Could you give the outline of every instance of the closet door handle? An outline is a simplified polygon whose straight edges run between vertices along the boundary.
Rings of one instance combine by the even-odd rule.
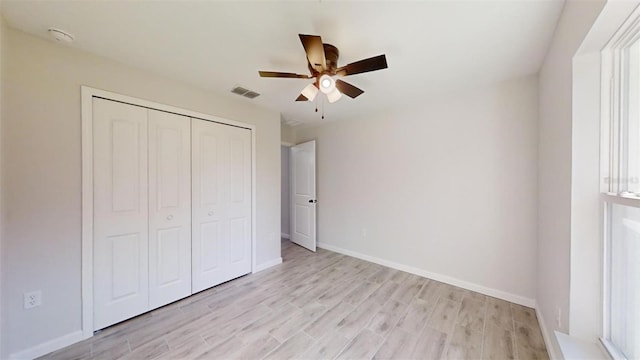
[[[213,210],[212,212],[211,210],[209,213],[208,211],[208,216],[213,216],[214,214]]]
[[[169,215],[165,218],[170,221],[171,220],[173,219],[173,215]]]

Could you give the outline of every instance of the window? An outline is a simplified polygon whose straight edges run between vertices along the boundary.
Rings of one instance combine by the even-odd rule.
[[[640,214],[640,208],[632,207],[613,203],[609,205],[610,210],[608,211],[610,232],[610,240],[608,244],[608,250],[610,262],[609,269],[609,276],[610,282],[608,298],[609,306],[609,325],[608,340],[623,354],[630,359],[640,358]]]
[[[640,17],[638,19],[622,27],[603,52],[603,82],[601,168],[602,179],[601,186],[604,214],[603,218],[604,240],[604,276],[603,343],[611,355],[617,359],[640,359]]]

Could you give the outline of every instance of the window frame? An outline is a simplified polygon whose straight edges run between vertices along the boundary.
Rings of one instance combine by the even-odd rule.
[[[602,271],[602,332],[601,343],[613,359],[626,359],[625,355],[619,350],[611,340],[611,302],[610,298],[611,276],[611,254],[612,236],[611,221],[613,204],[619,205],[640,208],[640,194],[628,192],[627,184],[628,180],[625,149],[626,144],[625,135],[627,117],[628,92],[629,50],[636,42],[640,42],[640,10],[636,9],[626,22],[618,30],[601,52],[601,125],[600,194],[602,214],[601,218],[603,266]]]

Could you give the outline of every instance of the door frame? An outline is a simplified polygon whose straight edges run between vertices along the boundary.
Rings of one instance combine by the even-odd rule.
[[[256,126],[254,125],[197,112],[181,108],[85,86],[81,86],[81,115],[82,187],[81,204],[82,212],[81,229],[81,288],[82,318],[81,327],[83,340],[93,336],[93,237],[93,101],[94,97],[167,112],[213,122],[247,129],[251,130],[251,167],[252,171],[251,182],[251,209],[252,243],[251,250],[252,254],[251,271],[256,272],[256,173]]]

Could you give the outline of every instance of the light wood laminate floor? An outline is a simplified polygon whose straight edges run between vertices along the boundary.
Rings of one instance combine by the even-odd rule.
[[[287,241],[282,241],[283,264],[264,271],[237,279],[106,329],[89,339],[47,355],[46,359],[332,359],[546,359],[547,353],[534,310],[449,285],[321,249],[315,254]]]

